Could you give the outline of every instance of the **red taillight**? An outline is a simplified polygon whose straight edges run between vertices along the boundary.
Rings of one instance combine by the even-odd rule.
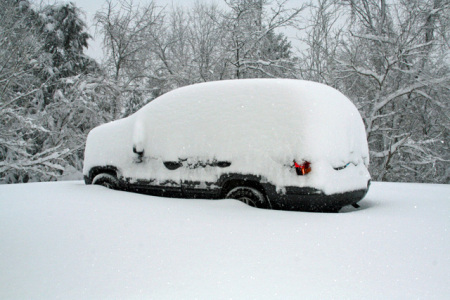
[[[294,161],[294,165],[297,173],[297,175],[304,175],[308,174],[311,170],[310,163],[306,161],[302,164],[301,165]]]

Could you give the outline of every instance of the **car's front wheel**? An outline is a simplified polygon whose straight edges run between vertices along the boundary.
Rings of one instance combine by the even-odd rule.
[[[111,189],[118,189],[119,187],[119,180],[114,176],[110,174],[106,173],[102,173],[95,176],[92,182],[92,184],[97,185],[101,185]]]
[[[230,199],[236,199],[245,203],[251,206],[261,208],[266,206],[267,202],[267,200],[263,193],[256,189],[251,187],[245,187],[239,186],[230,190],[227,194],[225,198]]]

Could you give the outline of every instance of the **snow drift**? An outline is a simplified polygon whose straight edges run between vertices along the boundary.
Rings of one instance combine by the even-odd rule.
[[[358,210],[348,207],[338,214],[324,214],[256,209],[234,200],[172,199],[109,190],[99,186],[87,186],[80,182],[67,182],[0,185],[0,299],[300,299],[447,299],[450,294],[450,185],[383,183],[375,182]]]

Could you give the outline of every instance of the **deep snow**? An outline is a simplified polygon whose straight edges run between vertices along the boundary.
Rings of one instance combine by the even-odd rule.
[[[304,299],[346,298],[351,299],[448,299],[450,292],[450,185],[373,183],[360,209],[346,208],[337,214],[273,211],[253,208],[234,200],[195,200],[163,198],[109,190],[99,186],[85,186],[82,181],[70,182],[0,185],[0,299],[50,299],[54,298],[75,299],[138,298],[165,299],[251,299],[255,298]]]

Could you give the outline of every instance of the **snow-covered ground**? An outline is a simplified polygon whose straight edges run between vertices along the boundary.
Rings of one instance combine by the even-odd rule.
[[[163,198],[109,190],[99,186],[86,186],[80,181],[70,182],[0,185],[0,299],[117,299],[121,298],[176,299],[303,299],[307,298],[322,299],[332,298],[341,299],[450,299],[450,185],[374,183],[359,209],[345,208],[337,214],[272,211],[253,208],[234,200],[195,200]]]

